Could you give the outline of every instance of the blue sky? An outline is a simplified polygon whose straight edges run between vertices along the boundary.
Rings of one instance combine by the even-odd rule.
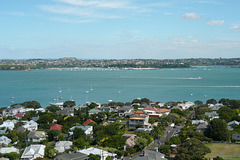
[[[240,4],[240,0],[0,0],[0,59],[14,59],[47,58],[76,57],[82,59],[125,59],[140,58],[155,59],[178,58],[222,58],[240,57],[240,12],[239,8]]]

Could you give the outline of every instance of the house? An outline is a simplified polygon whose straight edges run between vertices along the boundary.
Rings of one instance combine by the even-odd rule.
[[[18,113],[12,116],[17,119],[21,119],[24,115],[24,113]]]
[[[4,127],[10,130],[14,130],[13,129],[15,125],[16,121],[12,120],[13,121],[9,120],[7,120],[3,122],[4,123],[0,125],[0,128],[4,128]]]
[[[232,134],[232,139],[237,140],[235,141],[240,141],[240,134]]]
[[[19,149],[18,149],[14,147],[1,147],[0,149],[0,153],[3,154],[8,153],[15,152],[19,154]]]
[[[123,134],[122,136],[126,138],[125,146],[124,147],[124,151],[125,151],[129,148],[131,148],[135,146],[135,140],[137,139],[137,135],[133,134]]]
[[[199,124],[195,127],[195,131],[204,132],[207,130],[208,123],[206,121],[205,123],[201,123]]]
[[[44,157],[45,149],[46,146],[45,145],[35,144],[33,145],[29,145],[31,146],[26,147],[21,157],[21,159],[28,160],[32,160],[38,158],[42,158]]]
[[[213,111],[217,112],[223,105],[224,104],[216,103],[218,104],[213,105],[215,104],[208,104],[208,108],[209,108]]]
[[[11,142],[12,140],[5,136],[1,136],[0,139],[0,144],[3,145],[8,146]]]
[[[69,107],[65,107],[65,108],[60,109],[62,110],[56,111],[57,114],[68,115],[74,116],[74,108]]]
[[[84,122],[85,127],[86,126],[90,123],[95,123],[93,120],[89,119],[88,120]]]
[[[0,160],[9,160],[9,158],[1,157]]]
[[[60,130],[60,132],[63,126],[58,124],[56,124],[52,126],[51,125],[50,130]]]
[[[140,132],[151,133],[151,130],[152,132],[153,128],[138,128],[137,127],[136,132]]]
[[[197,124],[206,123],[206,121],[204,120],[192,120],[192,124],[194,125]]]
[[[58,106],[56,107],[63,108],[63,106],[64,102],[59,102],[57,103],[48,103],[51,105]]]
[[[217,118],[219,118],[218,113],[215,111],[211,112],[205,112],[205,116],[206,114],[210,119],[211,120]]]
[[[23,113],[31,111],[34,111],[34,108],[23,108],[25,109],[21,109],[20,112]]]
[[[132,160],[167,160],[165,157],[165,155],[159,152],[150,150],[145,150],[144,152],[144,156],[135,158]]]
[[[108,157],[109,156],[113,158],[111,159],[116,159],[115,156],[116,158],[117,154],[108,152],[101,149],[96,148],[92,147],[89,148],[80,150],[78,152],[88,155],[92,154],[91,153],[95,155],[99,155],[101,156],[101,160],[105,160],[107,156]]]
[[[130,129],[143,128],[148,128],[152,125],[149,123],[148,124],[149,116],[147,115],[140,115],[134,114],[136,115],[131,115],[129,121],[129,127]]]
[[[41,142],[41,141],[46,139],[47,135],[46,132],[42,131],[30,131],[27,136],[28,137],[26,137],[28,142]]]
[[[184,110],[185,110],[191,107],[192,106],[194,106],[194,103],[192,102],[186,102],[184,103],[178,103],[177,106],[183,109]]]
[[[56,141],[55,147],[54,147],[57,151],[61,153],[65,152],[65,150],[70,149],[73,144],[73,142],[69,141],[58,141],[57,143]]]
[[[144,112],[150,116],[148,117],[158,118],[164,115],[168,115],[170,112],[168,109],[164,108],[154,108],[150,106],[145,108],[144,107],[143,112]]]
[[[36,122],[37,121],[38,121],[40,117],[39,116],[39,115],[35,117],[32,117],[32,120]]]
[[[240,123],[239,122],[234,120],[235,121],[228,122],[227,125],[228,130],[233,130],[234,127],[239,125]]]
[[[20,109],[21,110],[25,108],[21,105],[19,104],[15,105],[10,106],[3,110],[2,115],[5,116],[12,116],[18,113],[20,113]]]
[[[56,160],[88,160],[88,155],[87,154],[76,152],[78,153],[72,152],[74,153],[69,152],[71,153],[66,153],[59,155],[53,159]]]
[[[34,110],[38,113],[39,112],[45,112],[45,109],[43,108],[38,108]]]
[[[34,122],[36,121],[30,120],[32,121],[27,121],[22,127],[29,131],[34,131],[38,129],[38,123]]]
[[[73,134],[74,129],[77,128],[81,128],[84,132],[86,135],[92,135],[93,133],[93,126],[87,126],[89,125],[85,126],[75,126],[71,128],[70,129],[69,135],[72,136]]]
[[[89,115],[95,114],[99,114],[97,113],[101,112],[101,110],[94,108],[90,110],[89,109],[89,113],[88,111]]]
[[[5,134],[7,130],[6,128],[0,128],[0,135],[3,134]]]
[[[120,108],[117,110],[117,115],[121,117],[126,117],[130,115],[131,115],[131,114],[134,110],[134,108],[130,106],[124,106]]]

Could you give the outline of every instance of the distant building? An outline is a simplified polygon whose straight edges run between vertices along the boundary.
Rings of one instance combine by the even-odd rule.
[[[70,149],[73,144],[73,142],[69,141],[58,141],[57,143],[56,141],[55,148],[59,153],[62,153],[66,151],[64,150]]]
[[[195,127],[195,131],[204,132],[207,130],[208,123],[206,121],[205,123],[201,123],[199,124]]]
[[[38,123],[34,122],[36,121],[30,120],[32,121],[27,121],[22,127],[29,131],[34,131],[38,129]]]
[[[5,136],[1,136],[0,139],[0,144],[3,145],[8,146],[11,142],[12,140]]]
[[[232,139],[239,141],[240,141],[240,134],[232,134]]]
[[[8,107],[7,108],[3,110],[2,115],[5,116],[12,116],[18,113],[20,113],[20,109],[21,110],[25,108],[21,105],[17,104],[18,105],[15,105]]]
[[[18,149],[14,147],[1,147],[0,149],[0,153],[3,154],[8,153],[15,152],[19,154],[19,149]]]
[[[133,113],[134,108],[130,106],[124,106],[120,108],[117,110],[117,115],[121,117],[126,117],[130,115],[131,115],[132,111]]]
[[[143,128],[148,128],[152,125],[149,123],[148,124],[149,118],[149,116],[147,115],[138,115],[134,114],[136,115],[131,115],[129,121],[129,127],[130,129]]]
[[[62,110],[56,111],[57,114],[68,115],[74,116],[74,108],[68,107],[64,108],[60,109]]]
[[[57,156],[57,157],[54,158],[54,160],[88,160],[89,159],[87,154],[76,152],[78,153],[72,152],[74,153],[70,152],[69,153],[65,153]]]
[[[144,155],[145,156],[135,158],[132,160],[168,160],[164,157],[166,156],[162,153],[150,150],[145,150]]]
[[[41,141],[46,139],[47,135],[46,132],[42,131],[30,131],[27,136],[28,137],[26,137],[28,142],[41,142]]]
[[[46,146],[45,145],[35,144],[36,145],[31,145],[25,148],[25,149],[21,157],[21,159],[30,160],[32,160],[38,158],[42,158],[44,157],[45,149]]]
[[[60,130],[60,132],[63,126],[58,124],[56,124],[52,126],[51,125],[50,130]]]
[[[95,123],[93,120],[89,119],[88,120],[84,122],[85,127],[86,126],[90,123]]]
[[[232,129],[240,124],[239,122],[234,120],[235,121],[228,122],[227,125],[228,130],[234,130]]]
[[[116,159],[115,156],[116,158],[117,154],[108,152],[101,149],[96,148],[92,147],[89,148],[80,150],[78,152],[88,155],[92,154],[91,153],[95,155],[99,155],[101,156],[101,160],[106,160],[106,157],[110,156],[111,157],[113,158],[111,159]]]
[[[131,148],[135,146],[135,140],[137,139],[137,135],[133,134],[123,134],[122,136],[126,138],[125,147],[124,145],[124,150],[128,150],[126,149]]]
[[[87,126],[89,125],[85,126],[74,126],[71,128],[70,129],[69,135],[72,136],[73,134],[74,129],[77,128],[81,128],[84,132],[86,135],[92,135],[93,133],[93,126]]]

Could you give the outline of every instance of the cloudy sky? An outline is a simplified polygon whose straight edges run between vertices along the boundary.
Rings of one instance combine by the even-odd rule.
[[[135,58],[160,59],[173,58],[220,58],[240,57],[240,12],[239,8],[240,4],[240,0],[0,0],[0,59],[53,58],[70,57],[76,57],[82,59],[122,59],[126,58],[130,59]]]

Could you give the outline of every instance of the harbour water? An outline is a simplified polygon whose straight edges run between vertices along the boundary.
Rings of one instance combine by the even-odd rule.
[[[25,101],[30,101],[35,100],[41,103],[42,107],[48,106],[49,102],[63,102],[67,100],[75,100],[77,104],[83,104],[94,101],[101,103],[108,103],[109,100],[120,102],[129,102],[136,98],[143,98],[145,97],[155,101],[165,102],[172,101],[191,101],[200,100],[205,101],[212,98],[218,100],[222,98],[236,99],[240,99],[240,68],[219,68],[199,67],[197,68],[171,69],[143,70],[129,70],[107,69],[55,69],[28,71],[0,71],[0,107],[6,107],[14,103],[21,103]]]

